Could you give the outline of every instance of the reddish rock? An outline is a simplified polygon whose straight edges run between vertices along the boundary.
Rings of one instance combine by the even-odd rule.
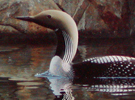
[[[33,34],[45,33],[49,33],[50,31],[48,29],[33,23],[31,23],[14,19],[15,16],[25,16],[34,15],[44,10],[51,9],[59,9],[63,10],[68,13],[73,17],[77,24],[79,30],[83,30],[89,34],[85,34],[88,35],[96,37],[126,37],[132,35],[135,31],[135,27],[134,29],[135,23],[134,19],[135,21],[134,14],[135,8],[134,6],[135,2],[132,0],[53,0],[28,0],[30,1],[24,0],[11,0],[13,1],[5,0],[0,0],[0,28],[0,33],[23,33],[28,34],[35,33]]]
[[[96,36],[106,37],[106,34],[108,34],[107,37],[109,36],[118,37],[123,37],[130,36],[129,31],[130,33],[131,28],[129,24],[130,20],[130,9],[135,7],[129,7],[131,4],[132,6],[134,5],[129,3],[134,1],[132,0],[73,0],[75,1],[69,0],[57,0],[59,1],[53,0],[57,3],[68,13],[73,17],[78,25],[78,28],[87,31],[91,34],[94,35],[96,34]],[[76,3],[77,1],[78,3],[78,4]],[[133,15],[132,16],[133,18]]]

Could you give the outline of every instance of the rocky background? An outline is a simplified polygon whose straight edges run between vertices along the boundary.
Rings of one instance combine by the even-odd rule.
[[[30,41],[35,39],[42,38],[46,38],[46,40],[49,40],[53,36],[49,34],[53,32],[52,30],[51,30],[35,24],[23,21],[18,20],[13,17],[18,16],[27,16],[36,14],[44,10],[51,9],[63,10],[64,11],[68,13],[73,17],[77,24],[80,35],[80,37],[103,38],[122,37],[133,37],[135,33],[135,0],[0,0],[0,38],[2,42],[8,40],[10,40],[10,44],[13,40],[19,41],[20,40],[26,41],[24,39],[28,38],[31,40]]]

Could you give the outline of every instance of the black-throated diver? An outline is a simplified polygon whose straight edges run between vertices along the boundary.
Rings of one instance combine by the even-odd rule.
[[[46,10],[34,16],[21,16],[15,17],[18,19],[33,22],[48,28],[55,30],[56,35],[57,33],[58,43],[56,53],[54,57],[52,59],[50,65],[49,70],[43,73],[35,75],[40,77],[44,77],[47,75],[60,76],[65,77],[69,77],[87,78],[92,77],[96,78],[100,77],[104,78],[105,77],[134,77],[135,75],[135,58],[126,56],[122,56],[114,55],[109,56],[95,57],[85,60],[82,62],[74,64],[71,64],[72,61],[76,53],[78,44],[78,30],[76,24],[72,18],[71,16],[64,12],[56,10]]]

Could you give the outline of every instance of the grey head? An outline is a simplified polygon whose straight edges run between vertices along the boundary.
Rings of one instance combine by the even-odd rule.
[[[62,11],[56,10],[45,10],[47,11],[43,11],[36,15],[32,16],[17,16],[16,19],[18,19],[26,21],[33,22],[35,23],[51,29],[56,29],[58,28],[62,30],[71,30],[71,26],[72,28],[75,24],[76,27],[76,25],[74,21],[70,15]],[[69,25],[70,23],[70,27]]]

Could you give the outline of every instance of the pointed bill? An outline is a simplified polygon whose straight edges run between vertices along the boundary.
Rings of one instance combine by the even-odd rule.
[[[20,20],[33,22],[33,17],[31,16],[16,16],[15,18]]]

